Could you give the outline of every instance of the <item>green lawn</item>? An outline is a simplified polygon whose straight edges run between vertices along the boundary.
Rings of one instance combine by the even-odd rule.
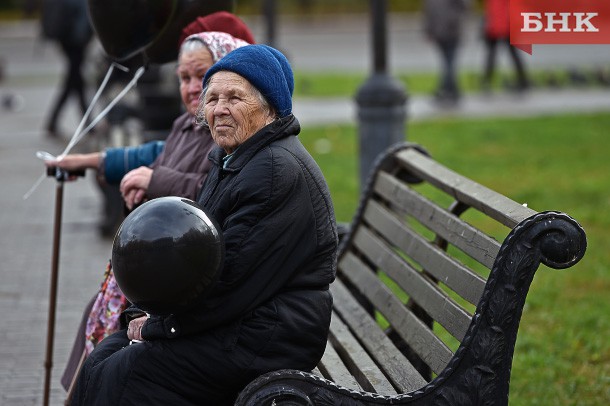
[[[295,88],[294,93],[295,97],[353,97],[368,77],[367,73],[337,72],[297,72],[295,74]],[[432,94],[436,88],[439,73],[433,71],[427,72],[410,72],[392,72],[392,76],[403,85],[408,93],[412,95]],[[567,70],[563,69],[554,70],[550,69],[543,70],[530,70],[530,77],[533,87],[540,88],[549,88],[549,82],[554,81],[558,87],[571,87],[576,86],[570,82]],[[481,91],[480,81],[482,72],[471,70],[461,70],[458,76],[461,90],[466,93]],[[505,82],[514,83],[514,73],[510,71],[499,71],[494,78],[491,90],[496,91],[503,90]],[[581,70],[585,83],[578,86],[584,87],[597,87],[601,86],[594,70]],[[606,66],[606,74],[610,75],[610,66]]]
[[[557,210],[567,212],[581,223],[588,235],[588,250],[583,260],[572,269],[560,271],[542,267],[533,282],[524,312],[516,348],[511,381],[510,405],[604,405],[610,402],[610,251],[610,149],[606,135],[610,126],[610,113],[603,114],[554,116],[522,119],[439,119],[408,124],[407,138],[426,147],[432,156],[447,166],[536,210]],[[358,198],[356,129],[347,125],[304,129],[300,137],[319,163],[329,183],[339,221],[349,221],[356,208]]]

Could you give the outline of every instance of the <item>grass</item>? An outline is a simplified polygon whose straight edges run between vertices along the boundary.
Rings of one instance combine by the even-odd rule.
[[[360,87],[368,78],[368,74],[355,72],[327,72],[325,73],[295,72],[295,88],[294,93],[295,97],[353,97],[357,92]],[[436,89],[437,77],[436,73],[430,72],[414,72],[392,74],[406,89],[411,94],[430,94]],[[475,72],[462,72],[458,77],[464,91],[468,92],[478,90],[478,80]]]
[[[426,147],[432,156],[447,166],[536,210],[557,210],[567,212],[581,223],[588,235],[588,248],[584,259],[575,267],[563,271],[541,268],[534,279],[524,312],[516,347],[511,380],[510,405],[607,405],[610,397],[610,274],[607,269],[610,264],[610,191],[610,147],[605,139],[610,124],[610,113],[597,114],[553,116],[522,119],[442,119],[409,123],[407,138]],[[300,137],[319,163],[329,183],[338,221],[348,221],[356,210],[358,196],[357,171],[357,130],[349,126],[330,126],[304,129]]]
[[[353,97],[368,77],[367,73],[347,72],[324,72],[326,73],[298,71],[295,74],[295,97]],[[598,87],[610,85],[610,65],[593,69],[584,69],[574,72],[580,74],[579,83],[574,83],[575,78],[570,78],[570,73],[566,70],[555,70],[545,69],[533,70],[529,72],[532,85],[539,88],[550,87],[552,82],[558,87],[578,86],[583,87]],[[396,72],[391,75],[401,83],[409,94],[413,95],[432,94],[437,86],[438,76],[437,72]],[[482,73],[472,70],[463,70],[459,72],[458,79],[462,91],[468,93],[481,91],[480,81]],[[513,72],[499,71],[495,76],[490,90],[497,91],[514,81]]]

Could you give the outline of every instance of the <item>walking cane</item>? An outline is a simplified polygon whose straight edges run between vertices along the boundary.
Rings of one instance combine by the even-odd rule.
[[[63,195],[63,189],[64,181],[74,176],[84,176],[84,171],[74,172],[69,172],[58,167],[49,167],[47,170],[47,176],[53,176],[56,180],[56,193],[53,240],[52,263],[50,288],[46,351],[46,355],[44,364],[45,368],[45,375],[43,405],[48,406],[50,390],[53,350],[55,322],[57,295],[57,286],[59,270],[59,255],[62,217]]]

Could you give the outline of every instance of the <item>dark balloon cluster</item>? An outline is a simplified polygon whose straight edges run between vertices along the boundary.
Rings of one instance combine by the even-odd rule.
[[[142,66],[150,63],[161,64],[173,61],[177,58],[179,40],[182,29],[199,16],[203,16],[221,10],[231,11],[233,1],[223,0],[88,0],[89,15],[94,29],[106,54],[113,60],[131,65]]]

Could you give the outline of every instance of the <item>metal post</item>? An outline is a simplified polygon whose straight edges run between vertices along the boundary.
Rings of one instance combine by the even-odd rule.
[[[49,403],[49,397],[51,381],[51,374],[53,363],[53,351],[54,339],[55,321],[57,297],[57,291],[59,268],[59,258],[63,199],[63,191],[64,179],[57,178],[56,193],[54,227],[52,262],[51,277],[49,299],[48,325],[47,332],[46,355],[44,366],[45,366],[45,376],[43,405],[47,406]]]
[[[275,0],[264,0],[263,5],[263,15],[265,16],[267,37],[266,44],[275,48],[276,48],[276,18],[277,14],[276,9],[276,4]]]
[[[387,36],[386,18],[387,8],[387,0],[370,0],[372,23],[373,57],[373,73],[360,88],[355,97],[358,109],[360,178],[361,189],[365,185],[373,164],[377,157],[390,146],[398,142],[404,141],[406,137],[405,128],[407,95],[403,85],[387,73],[387,58],[386,54]]]

